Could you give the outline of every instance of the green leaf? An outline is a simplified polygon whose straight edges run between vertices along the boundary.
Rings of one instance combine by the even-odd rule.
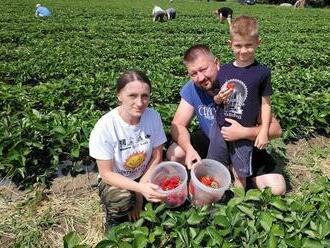
[[[218,215],[214,217],[214,221],[212,222],[216,225],[220,225],[219,226],[225,227],[225,228],[230,226],[230,223],[227,217],[223,215]]]
[[[207,229],[208,234],[210,235],[211,239],[213,242],[213,244],[217,244],[220,248],[221,247],[223,242],[223,238],[220,234],[213,226],[209,226]]]
[[[189,227],[190,238],[191,237],[193,239],[196,237],[199,230],[199,229],[191,227]]]
[[[274,200],[269,203],[278,209],[282,211],[286,211],[287,209],[285,202],[279,198],[274,198],[276,199],[272,199]]]
[[[272,228],[271,229],[271,233],[276,236],[283,238],[285,234],[284,229],[278,224],[273,224]]]
[[[260,215],[260,223],[262,227],[263,227],[266,232],[269,232],[272,226],[273,219],[274,219],[272,215],[268,212],[261,212]]]
[[[53,128],[53,130],[56,134],[57,133],[64,135],[66,134],[66,130],[61,126],[56,126],[58,127]]]
[[[191,214],[188,219],[187,222],[190,225],[195,225],[199,224],[204,220],[205,216],[199,215],[199,214],[195,212]]]
[[[148,243],[147,240],[146,236],[145,236],[141,234],[142,235],[135,236],[133,243],[133,248],[141,248],[146,247],[147,243]]]
[[[245,189],[240,187],[235,187],[231,190],[234,192],[235,197],[242,198],[244,198],[245,194]]]
[[[73,248],[77,245],[79,245],[80,241],[80,239],[78,235],[74,232],[71,232],[67,234],[63,237],[64,244],[64,248]]]
[[[274,235],[270,235],[267,243],[267,247],[270,248],[277,248],[277,239]]]
[[[254,212],[253,208],[249,208],[242,205],[238,205],[237,208],[241,210],[241,211],[247,215],[252,219],[253,219],[255,218],[254,213]]]
[[[262,193],[260,190],[256,189],[251,189],[249,190],[248,190],[245,196],[245,200],[250,201],[250,200],[254,201],[258,201],[262,198],[260,197]]]
[[[73,148],[71,151],[71,156],[74,158],[78,158],[80,153],[80,146],[79,145],[74,147]]]
[[[96,248],[109,248],[112,242],[109,240],[103,240],[98,243],[97,244],[95,247]],[[123,247],[122,245],[121,247]]]
[[[194,242],[195,243],[199,245],[200,245],[200,244],[204,238],[205,234],[206,234],[206,230],[204,229],[200,230],[200,231],[195,239],[193,240]]]
[[[324,247],[320,241],[307,238],[306,237],[303,241],[302,246],[302,248],[324,248]]]

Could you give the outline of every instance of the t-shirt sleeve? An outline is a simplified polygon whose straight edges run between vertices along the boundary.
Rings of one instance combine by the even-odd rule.
[[[270,69],[266,68],[265,76],[263,81],[261,85],[261,95],[264,96],[271,96],[273,92],[272,90],[271,79],[271,73]]]
[[[89,152],[90,156],[96,159],[101,160],[112,160],[114,156],[114,149],[113,144],[110,139],[108,134],[107,136],[106,131],[106,127],[101,123],[97,123],[91,133],[89,141]]]
[[[194,106],[193,98],[194,100],[193,93],[193,86],[190,80],[189,82],[184,85],[180,92],[180,94],[181,98],[182,98],[191,105]]]
[[[165,143],[167,139],[165,133],[163,126],[163,124],[159,113],[157,112],[156,111],[154,126],[154,137],[152,140],[152,147],[155,148]]]

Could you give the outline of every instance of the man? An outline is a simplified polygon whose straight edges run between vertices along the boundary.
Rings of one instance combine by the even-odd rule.
[[[215,104],[213,98],[218,92],[216,78],[220,65],[218,60],[205,45],[195,45],[188,49],[184,56],[184,62],[191,79],[183,87],[180,93],[181,100],[171,124],[171,134],[173,139],[176,143],[171,144],[167,152],[167,159],[177,161],[185,164],[190,170],[194,164],[207,156],[209,144],[209,139],[208,137],[210,126],[214,117]],[[248,179],[252,179],[256,186],[260,189],[267,187],[271,188],[273,194],[277,195],[284,194],[286,189],[285,181],[280,169],[274,160],[265,150],[260,150],[254,147],[252,159],[253,175]],[[260,127],[243,127],[237,121],[226,118],[226,121],[231,124],[229,127],[222,127],[221,132],[226,141],[232,141],[240,139],[245,139],[254,140],[259,132]],[[276,119],[272,118],[268,134],[270,138],[275,138],[281,136],[281,127]],[[194,133],[190,134],[187,128],[195,114],[199,123],[200,130]]]

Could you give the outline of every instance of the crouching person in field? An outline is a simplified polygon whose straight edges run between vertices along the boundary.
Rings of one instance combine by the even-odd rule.
[[[168,20],[175,19],[176,17],[176,10],[173,8],[169,8],[165,10],[167,17]]]
[[[42,4],[37,4],[36,7],[35,16],[38,17],[46,17],[51,16],[51,11],[47,8],[41,5]]]
[[[99,181],[98,185],[100,198],[105,210],[106,216],[105,228],[108,230],[112,227],[124,221],[134,221],[138,219],[143,207],[144,197],[147,201],[154,202],[160,202],[164,200],[164,195],[158,192],[159,186],[148,182],[149,176],[155,166],[161,162],[162,158],[163,145],[166,141],[166,137],[163,129],[163,125],[159,113],[153,109],[148,107],[151,90],[151,82],[144,73],[137,71],[128,71],[120,76],[117,82],[117,97],[120,105],[103,116],[98,120],[91,133],[89,143],[89,152],[91,157],[95,158],[99,172]]]
[[[166,21],[167,19],[167,14],[163,9],[158,6],[154,6],[153,11],[152,10],[153,21]]]

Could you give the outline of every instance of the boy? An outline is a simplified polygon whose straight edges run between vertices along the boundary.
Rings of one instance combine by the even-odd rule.
[[[240,140],[232,142],[225,142],[218,128],[227,125],[224,118],[230,118],[234,119],[244,126],[249,127],[256,125],[259,111],[261,106],[261,129],[254,142],[254,146],[260,149],[264,149],[268,142],[268,131],[271,120],[271,110],[270,95],[272,94],[271,79],[271,73],[269,68],[258,63],[255,59],[255,52],[260,43],[257,21],[254,18],[246,16],[240,16],[233,20],[231,27],[229,44],[234,54],[235,58],[234,62],[222,66],[218,72],[217,79],[219,83],[220,91],[213,99],[218,105],[216,111],[216,123],[213,123],[210,133],[211,138],[208,153],[208,158],[212,158],[220,161],[226,164],[232,163],[234,169],[233,172],[235,179],[235,186],[242,187],[246,187],[246,178],[252,174],[251,160],[253,147],[252,141],[246,140]]]

